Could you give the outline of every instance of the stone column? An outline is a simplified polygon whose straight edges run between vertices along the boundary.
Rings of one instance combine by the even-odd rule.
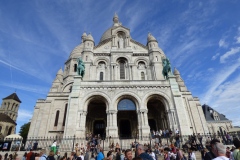
[[[148,137],[150,132],[150,128],[148,124],[147,110],[146,109],[142,109],[140,110],[139,111],[139,112],[141,119],[142,122],[140,127],[141,131],[142,132],[138,132],[142,134],[143,135],[139,135],[141,136]]]
[[[118,133],[117,120],[117,111],[113,110],[109,111],[108,112],[107,117],[108,121],[108,125],[106,129],[106,132],[107,136],[116,137],[118,137]]]

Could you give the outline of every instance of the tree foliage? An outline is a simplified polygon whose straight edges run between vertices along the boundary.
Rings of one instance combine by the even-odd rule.
[[[27,137],[29,130],[30,126],[30,122],[27,123],[25,123],[25,124],[21,126],[19,133],[19,135],[23,137],[23,139],[22,143],[26,144],[25,143],[27,139]]]

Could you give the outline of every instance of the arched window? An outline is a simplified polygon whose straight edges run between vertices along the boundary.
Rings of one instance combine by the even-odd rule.
[[[100,75],[99,80],[101,80],[102,82],[103,78],[103,72],[100,72]]]
[[[63,122],[63,126],[65,126],[66,117],[68,104],[65,105],[64,117]]]
[[[61,111],[57,111],[56,113],[54,126],[57,126],[59,117],[59,112]]]
[[[145,80],[145,76],[144,72],[141,72],[141,80]]]
[[[118,104],[117,108],[118,106],[118,110],[136,110],[136,108],[135,104],[132,100],[128,99],[122,99]]]
[[[77,70],[77,64],[74,64],[74,72],[78,71]]]
[[[12,109],[13,111],[13,108],[15,104],[14,102],[12,105],[11,111]]]
[[[8,131],[8,134],[6,135],[10,135],[12,131],[13,127],[10,127]]]
[[[125,79],[125,63],[122,59],[119,63],[120,67],[120,79]]]
[[[1,134],[2,127],[1,125],[0,128],[0,132]]]
[[[88,56],[86,56],[86,61],[88,61]]]

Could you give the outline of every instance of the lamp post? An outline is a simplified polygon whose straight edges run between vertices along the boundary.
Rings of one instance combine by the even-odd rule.
[[[72,153],[74,151],[74,147],[75,139],[75,135],[74,133],[73,140]]]

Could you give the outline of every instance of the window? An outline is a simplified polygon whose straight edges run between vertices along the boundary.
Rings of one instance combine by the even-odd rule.
[[[103,78],[103,72],[100,72],[100,79],[102,82]]]
[[[59,117],[59,112],[61,111],[57,111],[56,113],[54,126],[57,126]]]
[[[86,56],[86,61],[88,61],[88,56]]]
[[[15,104],[14,102],[12,105],[11,111],[12,109],[13,111],[13,108]]]
[[[1,125],[0,128],[0,132],[1,134],[2,127]]]
[[[141,72],[141,80],[145,80],[145,76],[144,72]]]
[[[65,126],[66,117],[68,104],[65,105],[64,117],[63,122],[63,126]]]
[[[120,79],[125,79],[125,62],[124,61],[120,61]]]
[[[74,64],[74,72],[77,72],[77,64]]]

